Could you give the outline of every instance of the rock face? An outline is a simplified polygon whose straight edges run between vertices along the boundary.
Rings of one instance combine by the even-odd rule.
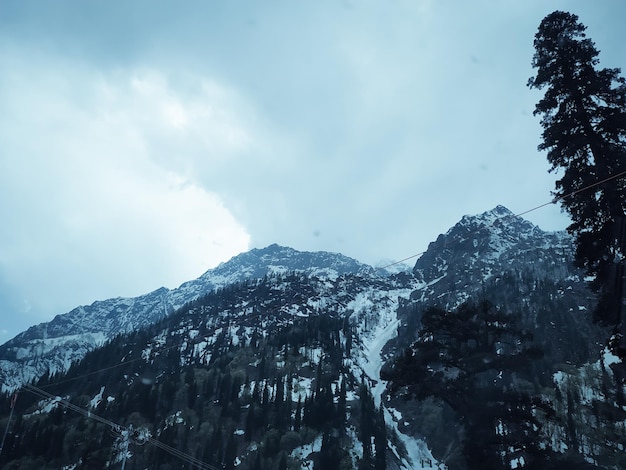
[[[428,306],[436,306],[450,310],[470,299],[484,298],[497,305],[523,313],[525,326],[534,332],[535,339],[544,348],[546,355],[556,362],[582,362],[599,353],[607,333],[588,321],[596,298],[588,289],[584,280],[584,272],[573,266],[574,246],[573,238],[565,232],[545,232],[502,206],[498,206],[492,210],[475,216],[465,216],[453,227],[430,244],[426,253],[418,259],[413,270],[414,277],[422,284],[411,293],[411,301],[404,309],[410,317],[400,314],[409,333],[418,327],[414,313]],[[415,338],[408,334],[406,343]]]
[[[52,321],[34,326],[0,346],[0,381],[3,390],[9,390],[45,373],[62,372],[87,352],[119,334],[143,328],[167,316],[187,303],[206,294],[241,281],[290,272],[299,272],[318,277],[332,279],[348,274],[356,274],[365,278],[389,274],[340,254],[324,252],[302,252],[275,244],[262,249],[255,249],[239,255],[175,289],[161,288],[136,298],[114,298],[75,308],[68,313],[56,316]],[[416,263],[411,276],[405,272],[396,275],[415,286],[410,299],[424,305],[437,305],[447,308],[453,308],[489,287],[501,296],[508,292],[511,301],[523,306],[524,295],[538,295],[538,290],[529,284],[548,283],[544,288],[577,295],[561,296],[571,301],[565,308],[575,311],[589,309],[593,298],[585,288],[581,273],[572,267],[572,238],[564,232],[545,232],[501,206],[497,207],[477,216],[465,216],[453,227],[434,241]],[[553,329],[552,319],[542,318]],[[577,321],[568,323],[572,329],[578,325]],[[501,290],[506,282],[508,289]]]
[[[114,298],[75,308],[68,313],[56,316],[52,321],[34,326],[0,346],[0,381],[3,390],[8,390],[43,374],[65,371],[73,361],[83,358],[84,354],[119,334],[143,328],[165,317],[192,300],[229,285],[249,279],[294,271],[331,279],[347,274],[376,277],[385,273],[340,254],[324,252],[302,252],[275,244],[262,249],[255,249],[239,255],[175,289],[161,288],[136,298]],[[476,216],[465,216],[453,227],[430,244],[427,251],[418,259],[413,270],[414,289],[411,299],[422,304],[436,304],[446,308],[452,308],[483,291],[487,284],[497,282],[507,276],[520,279],[562,283],[558,288],[578,291],[571,309],[588,309],[593,297],[585,289],[580,272],[572,268],[572,238],[564,232],[545,232],[500,205],[492,210]],[[517,292],[511,292],[511,297],[521,299]],[[411,277],[404,273],[398,273],[399,277]]]
[[[547,233],[501,206],[477,216],[467,216],[430,245],[411,272],[385,273],[337,253],[303,252],[276,245],[244,253],[173,290],[162,288],[138,298],[105,300],[77,308],[46,323],[31,328],[0,347],[0,378],[4,390],[11,390],[37,377],[44,377],[42,384],[53,388],[56,374],[71,369],[54,393],[91,399],[93,411],[119,423],[134,415],[140,430],[178,448],[186,438],[187,452],[218,465],[231,465],[236,457],[244,468],[255,468],[262,457],[270,468],[278,467],[281,449],[292,466],[299,460],[305,468],[325,468],[322,463],[340,459],[344,468],[357,468],[362,460],[386,458],[387,468],[404,469],[420,468],[423,462],[437,463],[424,440],[427,417],[411,414],[412,404],[386,396],[386,382],[380,379],[381,368],[415,339],[423,310],[434,305],[451,311],[465,301],[486,299],[506,311],[521,312],[525,328],[531,331],[546,353],[541,370],[566,361],[572,367],[598,358],[606,335],[590,324],[589,314],[594,298],[586,288],[581,272],[572,266],[573,240],[565,233]],[[108,464],[120,456],[121,441],[100,430],[109,439]],[[214,444],[206,439],[226,439],[227,435],[236,436],[220,444],[227,449],[221,455],[205,454]],[[149,466],[155,457],[149,451],[137,450],[137,466]],[[54,463],[72,466],[80,459],[69,450]],[[445,450],[450,425],[439,425],[437,440]],[[24,437],[39,432],[34,423],[24,425]],[[20,452],[36,460],[40,454],[25,447]],[[545,387],[552,379],[545,374],[536,381]],[[556,427],[554,443],[564,434]],[[50,424],[36,421],[42,430]],[[44,404],[53,410],[54,401]],[[76,420],[71,426],[83,428]]]
[[[494,209],[476,216],[465,216],[453,227],[430,244],[426,253],[418,259],[413,270],[416,277],[431,287],[420,291],[420,295],[430,298],[446,299],[443,302],[448,308],[463,300],[463,296],[480,290],[485,282],[497,278],[506,272],[525,273],[537,279],[562,280],[572,276],[580,276],[579,272],[572,268],[573,240],[566,232],[545,232],[524,219],[516,216],[503,206],[498,206]]]
[[[73,361],[81,359],[84,354],[119,334],[143,328],[167,316],[185,304],[201,296],[229,285],[249,279],[257,279],[267,275],[296,271],[312,275],[334,278],[348,273],[373,274],[374,268],[340,254],[324,252],[302,252],[275,244],[262,249],[255,249],[237,256],[213,269],[209,270],[198,278],[184,283],[176,289],[160,288],[150,293],[134,298],[116,298],[95,302],[88,306],[80,306],[65,314],[57,315],[52,321],[34,326],[0,346],[0,382],[3,390],[9,390],[47,372],[53,373],[66,371]]]

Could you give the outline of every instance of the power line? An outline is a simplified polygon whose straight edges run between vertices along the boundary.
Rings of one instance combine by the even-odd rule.
[[[626,171],[624,171],[564,195],[556,197],[552,200],[516,214],[511,217],[520,217],[549,205],[554,204],[559,201],[602,184],[626,175]],[[93,375],[125,365],[137,361],[144,360],[140,357],[126,361],[123,361],[117,364],[67,379],[43,386],[46,388],[76,380],[88,376]],[[381,267],[375,269],[379,270],[384,270],[388,268],[404,262],[418,257],[426,253],[426,250],[410,256]],[[157,352],[162,353],[173,348],[179,347],[188,340],[176,344],[162,349]],[[498,220],[511,216],[506,216],[495,220]],[[251,317],[247,317],[246,320],[250,320]],[[261,316],[260,312],[257,316]]]
[[[49,393],[42,389],[30,384],[26,384],[21,388],[44,399],[50,399],[57,402],[61,405],[86,417],[92,419],[108,426],[116,430],[123,429],[123,427],[111,421],[94,414],[87,410],[80,407],[61,397]]]
[[[122,361],[117,364],[110,366],[105,367],[94,371],[85,373],[74,377],[55,382],[50,384],[42,385],[42,388],[47,388],[66,383],[80,379],[88,376],[97,374],[106,371],[129,364],[135,362],[139,361],[144,360],[143,356],[138,358],[130,359],[126,361]],[[158,351],[160,354],[170,349],[179,347],[186,342],[186,340],[179,343],[169,346]]]
[[[549,205],[554,204],[559,201],[570,197],[574,195],[626,175],[626,171],[624,171],[606,178],[564,195],[556,197],[550,201],[547,202],[513,215],[502,217],[497,220],[507,217],[520,217]],[[43,387],[49,387],[69,382],[91,375],[93,375],[125,365],[137,361],[144,360],[140,357],[126,361],[123,361],[117,364],[61,381],[46,385]],[[394,262],[382,267],[376,268],[378,270],[384,270],[388,268],[404,262],[418,257],[426,253],[426,250]],[[179,347],[187,341],[186,340],[179,343],[160,350],[157,352],[162,353],[170,349]],[[245,317],[248,321],[253,317]],[[262,316],[260,313],[255,316]]]
[[[53,395],[40,388],[29,384],[25,384],[23,389],[41,398],[50,399],[67,408],[80,414],[89,419],[92,419],[110,427],[116,433],[122,435],[125,433],[129,438],[133,436],[132,427],[127,428],[114,422],[95,414],[90,411],[76,405],[61,397]],[[211,465],[149,436],[146,436],[145,441],[149,442],[159,448],[182,460],[195,466],[202,470],[221,470],[216,467]]]
[[[33,385],[24,385],[23,388],[41,397],[51,399],[55,399],[62,405],[89,418],[111,427],[115,430],[125,429],[113,422],[100,417],[59,397],[56,397]],[[626,171],[622,172],[561,196],[556,197],[552,200],[543,204],[513,215],[498,218],[495,222],[506,217],[519,217],[587,190],[626,175]],[[216,468],[155,439],[147,436],[146,441],[147,441],[167,452],[191,464],[203,469],[212,470]],[[62,384],[92,375],[104,372],[137,361],[144,360],[143,357],[123,361],[117,364],[61,381],[45,385],[45,387],[49,387]],[[420,256],[426,252],[426,250],[416,254],[376,269],[382,270]],[[179,347],[188,341],[186,338],[184,341],[162,349],[156,352],[162,353],[168,350]],[[249,321],[251,317],[246,317],[245,320]],[[262,316],[260,312],[257,316]]]
[[[5,430],[2,440],[0,444],[0,455],[2,454],[2,450],[3,450],[10,426],[11,421],[13,416],[15,405],[17,399],[18,393],[16,390],[11,400],[11,405],[10,407],[11,409]]]
[[[427,252],[423,251],[418,253],[394,262],[384,266],[377,268],[377,270],[384,270],[388,268],[404,262],[409,260],[420,256]]]
[[[626,175],[626,171],[624,171],[599,181],[561,196],[556,197],[550,201],[524,211],[513,215],[512,217],[519,217],[542,208],[549,205],[554,204],[561,200],[568,198],[602,184]],[[421,252],[382,267],[376,268],[379,270],[383,270],[406,261],[423,255],[426,251]],[[509,215],[495,220],[499,220],[506,217],[510,217]]]

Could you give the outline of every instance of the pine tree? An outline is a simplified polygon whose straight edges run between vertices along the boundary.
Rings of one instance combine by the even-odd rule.
[[[534,114],[541,115],[542,141],[538,148],[547,151],[547,158],[552,171],[563,170],[561,179],[557,180],[554,194],[573,220],[567,230],[577,237],[576,263],[595,278],[591,286],[601,294],[595,313],[596,320],[609,325],[620,324],[622,297],[623,258],[626,253],[626,179],[623,174],[626,170],[626,81],[619,75],[620,69],[597,68],[599,51],[585,33],[586,27],[579,22],[576,15],[557,10],[543,19],[534,40],[535,52],[532,63],[537,72],[528,82],[529,88],[546,89],[544,97],[537,103]]]
[[[323,433],[322,445],[318,457],[314,466],[314,470],[339,470],[340,466],[340,458],[337,440],[332,437],[328,431]]]
[[[227,470],[231,470],[235,468],[235,462],[237,455],[237,446],[235,440],[234,434],[231,432],[228,439],[224,453],[224,457],[223,468]]]
[[[576,401],[572,392],[568,390],[567,395],[567,411],[566,434],[568,447],[573,449],[577,451],[579,443],[578,440],[575,415],[576,411]]]
[[[347,397],[346,382],[346,378],[347,377],[343,376],[341,382],[337,404],[337,416],[338,424],[342,426],[345,422],[347,417]]]
[[[254,401],[250,405],[246,416],[245,423],[245,438],[250,441],[256,430],[257,423],[256,414],[256,405]]]
[[[285,452],[281,452],[281,455],[278,466],[278,470],[286,470],[288,469],[287,460],[287,456]]]
[[[253,468],[253,470],[262,470],[262,463],[260,453],[261,452],[257,452],[255,458]]]
[[[386,426],[385,422],[383,405],[378,408],[377,415],[378,415],[375,424],[374,434],[375,440],[375,455],[374,466],[375,470],[386,470],[386,460],[387,438]]]
[[[516,326],[517,315],[506,313],[484,301],[477,305],[467,302],[451,313],[434,307],[427,309],[422,316],[422,327],[418,339],[392,367],[381,372],[381,378],[390,381],[392,393],[404,386],[409,394],[420,400],[432,397],[442,400],[457,415],[464,428],[463,453],[469,468],[512,468],[505,459],[516,453],[523,454],[527,462],[538,451],[540,423],[537,419],[539,412],[551,411],[546,404],[522,391],[529,388],[529,382],[523,382],[530,374],[532,361],[540,356],[540,352],[532,345],[532,335]],[[496,432],[499,424],[503,431]],[[361,439],[364,444],[364,460],[366,443]]]
[[[295,414],[294,419],[293,429],[295,432],[299,432],[300,430],[302,419],[302,405],[301,396],[299,395]]]
[[[373,461],[374,449],[372,449],[372,437],[374,433],[374,425],[375,407],[373,398],[367,386],[363,383],[359,389],[360,415],[359,440],[361,441],[363,448],[363,456],[359,463],[359,469],[369,469],[373,467]]]

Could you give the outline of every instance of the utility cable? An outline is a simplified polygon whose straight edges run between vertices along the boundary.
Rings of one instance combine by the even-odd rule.
[[[102,417],[76,405],[61,397],[53,395],[42,389],[33,385],[26,384],[21,388],[41,398],[53,400],[61,405],[86,417],[94,420],[111,427],[115,433],[120,434],[127,432],[130,437],[131,431],[130,429]],[[197,467],[202,470],[221,470],[216,467],[207,463],[153,438],[148,436],[145,440],[178,458]]]
[[[111,366],[109,366],[93,371],[89,372],[70,378],[44,385],[40,388],[47,388],[66,383],[80,379],[88,376],[97,374],[106,371],[129,364],[135,362],[145,360],[143,357],[141,357],[119,362]],[[186,340],[179,343],[169,346],[158,351],[160,354],[170,349],[179,347],[188,341]]]
[[[550,201],[511,216],[513,217],[520,217],[527,214],[564,199],[597,186],[626,175],[626,171],[624,171],[606,178],[564,195],[556,197]],[[132,359],[94,371],[43,386],[42,387],[46,388],[66,383],[113,369],[134,362],[145,360],[140,356],[139,358]],[[426,253],[426,250],[394,262],[382,267],[377,268],[377,270],[384,270],[393,266],[418,257]],[[184,341],[162,349],[157,352],[162,353],[170,349],[177,348],[187,342],[187,338]],[[499,220],[510,216],[506,216],[495,220]],[[250,321],[250,316],[245,319]]]
[[[33,385],[27,384],[23,388],[41,397],[49,399],[56,399],[62,405],[91,419],[94,419],[116,430],[123,429],[120,425],[100,417],[61,398],[53,395]],[[626,171],[624,171],[606,178],[564,195],[556,197],[550,201],[519,213],[512,215],[512,217],[519,217],[542,208],[600,185],[626,175]],[[153,438],[148,437],[147,441],[167,452],[193,465],[210,470],[217,470],[217,468],[203,462]],[[45,385],[44,387],[49,387],[62,384],[92,375],[107,371],[137,361],[144,360],[143,356],[97,370],[74,377],[50,384]],[[394,262],[382,267],[376,269],[383,270],[417,257],[423,255],[426,251],[421,252]],[[157,352],[162,353],[170,349],[176,348],[181,346],[189,340],[185,339],[184,341],[162,349]],[[495,220],[499,220],[510,216],[506,216]],[[248,316],[246,320],[251,319]]]
[[[515,217],[519,217],[554,203],[583,191],[620,177],[626,175],[626,171],[622,172],[567,194],[559,197],[535,207],[513,215]],[[74,377],[42,386],[43,388],[47,388],[80,379],[88,376],[93,375],[119,367],[134,362],[144,360],[141,357],[121,362],[117,364],[100,369]],[[426,253],[426,250],[375,269],[383,271],[388,268],[418,257]],[[188,340],[182,342],[157,351],[161,353],[173,348],[179,347]],[[248,321],[251,318],[247,317]]]
[[[582,192],[586,191],[592,188],[618,178],[626,176],[626,171],[623,171],[615,175],[610,176],[604,179],[588,185],[584,187],[563,195],[556,197],[550,201],[516,214],[512,215],[512,217],[519,217],[547,206],[553,204]],[[426,253],[426,250],[403,259],[378,268],[378,270],[384,270],[390,267],[420,256]],[[506,217],[510,217],[509,215],[495,220],[499,220]]]
[[[624,171],[606,178],[564,195],[556,197],[550,201],[547,202],[513,215],[511,217],[520,217],[549,205],[554,204],[559,201],[602,184],[626,175],[626,171]],[[140,357],[126,361],[123,361],[117,364],[88,373],[82,374],[78,376],[42,386],[46,388],[76,380],[91,375],[93,375],[125,365],[137,361],[144,360]],[[376,268],[376,270],[384,270],[388,268],[418,257],[426,253],[426,250],[381,267]],[[157,352],[161,353],[173,348],[179,347],[188,340],[182,342],[162,349]],[[510,216],[506,216],[495,220],[499,220]],[[250,316],[245,319],[249,320]]]
[[[15,405],[17,399],[18,393],[19,392],[15,391],[13,397],[12,396],[10,407],[11,409],[8,420],[7,419],[7,424],[2,440],[0,444],[0,455],[2,454],[2,450],[3,450],[10,426],[11,421],[13,416]]]
[[[45,391],[31,384],[24,384],[22,389],[32,393],[37,396],[44,399],[49,399],[57,402],[63,406],[84,416],[111,427],[116,430],[123,429],[123,427],[111,421],[101,417],[85,409],[78,406],[59,396],[56,396]]]

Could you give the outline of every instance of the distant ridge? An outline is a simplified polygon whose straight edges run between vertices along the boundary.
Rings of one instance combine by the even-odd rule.
[[[314,276],[333,278],[349,273],[362,274],[374,274],[374,268],[341,254],[326,252],[305,252],[273,244],[265,248],[255,249],[242,253],[206,272],[196,279],[184,283],[176,289],[159,288],[147,294],[132,298],[119,297],[95,302],[90,305],[76,307],[68,313],[57,315],[52,321],[31,327],[0,346],[0,381],[3,389],[9,389],[49,371],[53,373],[67,370],[72,362],[83,357],[86,353],[118,334],[139,329],[154,323],[196,298],[231,284],[268,275],[297,271]]]

